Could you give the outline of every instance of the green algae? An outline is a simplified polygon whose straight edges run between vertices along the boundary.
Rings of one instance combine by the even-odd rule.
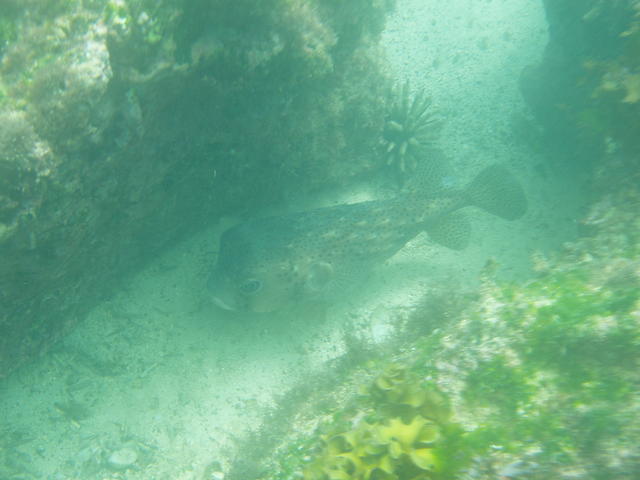
[[[531,399],[533,388],[527,381],[526,373],[522,367],[510,366],[508,360],[499,356],[483,362],[465,378],[466,386],[464,391],[465,401],[476,405],[496,408],[502,416],[516,416],[521,406]]]

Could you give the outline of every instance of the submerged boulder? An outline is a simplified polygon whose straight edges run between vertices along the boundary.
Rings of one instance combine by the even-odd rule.
[[[11,31],[0,21],[0,118],[3,122],[0,137],[0,378],[45,349],[85,316],[87,310],[114,291],[125,274],[131,273],[167,246],[235,210],[257,208],[301,191],[341,184],[376,167],[380,136],[383,128],[387,82],[376,43],[393,0],[342,2],[269,0],[265,2],[184,0],[100,2],[11,2],[6,14],[11,16]]]

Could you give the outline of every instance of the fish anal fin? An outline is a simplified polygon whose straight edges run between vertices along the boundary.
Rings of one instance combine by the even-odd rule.
[[[462,250],[466,248],[469,242],[471,229],[470,223],[465,215],[459,212],[455,212],[448,215],[436,222],[428,226],[426,230],[432,241],[448,248],[455,250]]]
[[[511,173],[504,167],[500,165],[493,165],[484,169],[471,183],[466,190],[467,199],[469,203],[507,220],[515,220],[523,216],[527,210],[527,201],[522,187]]]

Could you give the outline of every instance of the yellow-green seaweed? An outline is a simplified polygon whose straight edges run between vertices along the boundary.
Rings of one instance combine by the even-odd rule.
[[[435,479],[442,466],[441,444],[447,430],[446,424],[450,422],[450,409],[443,394],[429,384],[422,385],[419,378],[406,367],[398,364],[391,364],[373,383],[366,393],[373,402],[375,413],[356,422],[350,430],[338,431],[321,437],[321,445],[317,454],[303,470],[303,479],[308,480],[340,480],[345,479],[362,480]]]

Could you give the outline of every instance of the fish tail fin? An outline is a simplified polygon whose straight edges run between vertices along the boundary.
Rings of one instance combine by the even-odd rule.
[[[468,203],[507,220],[515,220],[523,216],[527,209],[527,200],[521,185],[511,173],[504,167],[500,165],[493,165],[482,170],[474,180],[467,187],[465,191]]]

